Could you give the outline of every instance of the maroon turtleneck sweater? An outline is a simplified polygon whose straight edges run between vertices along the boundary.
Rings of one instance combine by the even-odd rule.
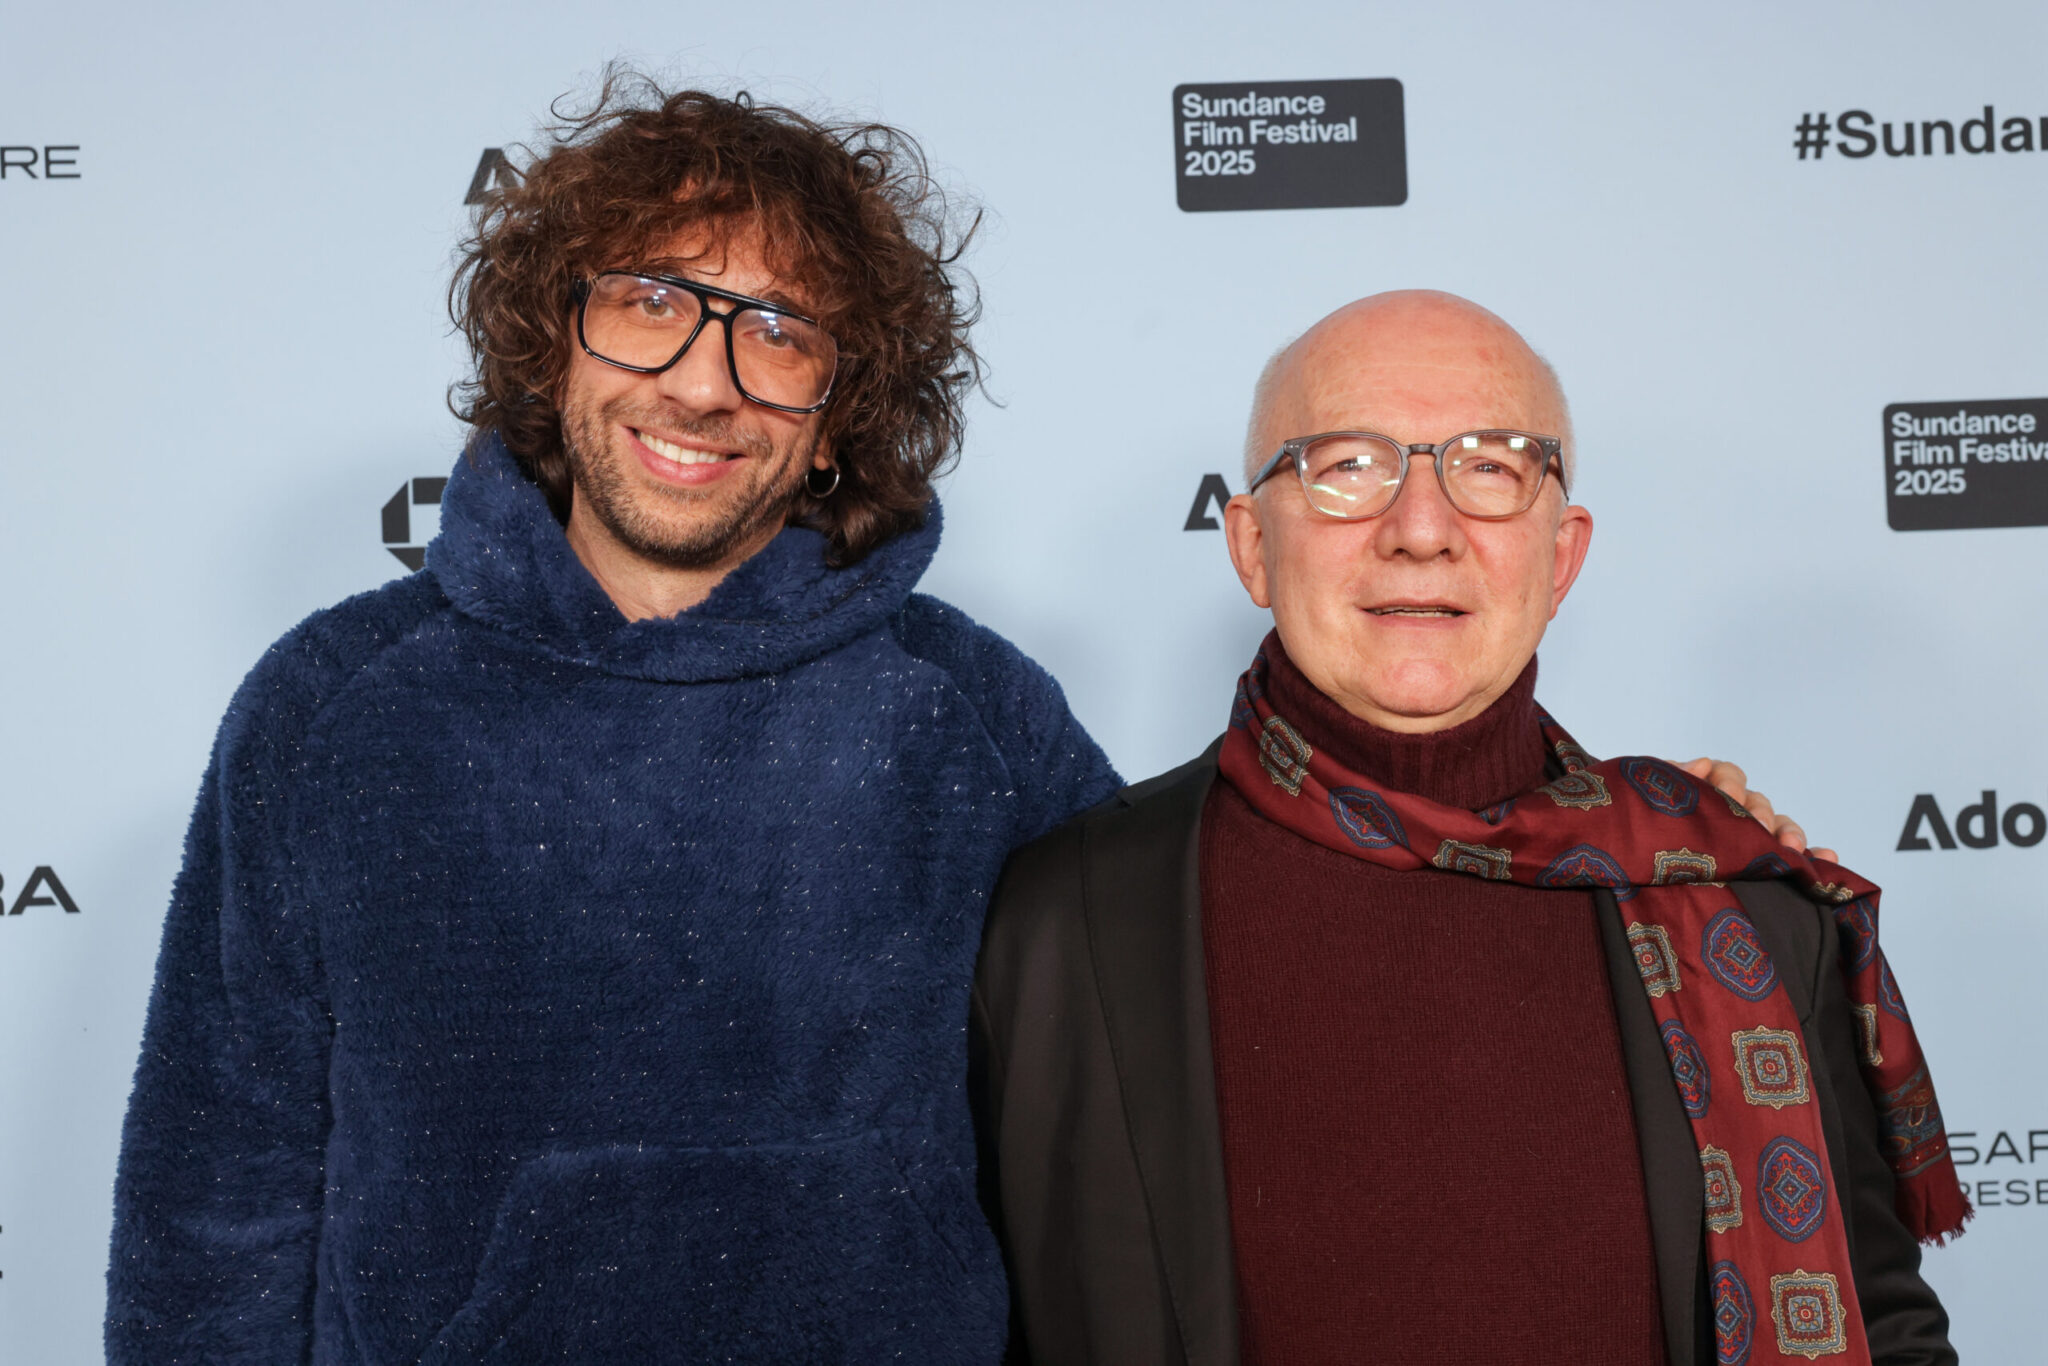
[[[1201,878],[1211,1023],[1246,1366],[1366,1362],[1655,1366],[1664,1358],[1653,1258],[1632,1108],[1591,895],[1581,890],[1540,890],[1437,871],[1395,871],[1315,844],[1259,816],[1226,780],[1218,780],[1203,812]],[[1535,664],[1482,716],[1432,736],[1391,734],[1349,715],[1308,683],[1271,640],[1270,703],[1320,751],[1383,786],[1474,811],[1543,782],[1546,758],[1533,699]]]

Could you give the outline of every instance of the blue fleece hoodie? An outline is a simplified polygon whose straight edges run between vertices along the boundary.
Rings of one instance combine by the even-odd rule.
[[[963,1088],[968,990],[985,903],[1007,852],[1112,792],[1116,777],[1042,669],[952,608],[910,591],[936,550],[939,518],[835,572],[816,532],[789,528],[688,613],[629,625],[576,560],[538,491],[492,443],[455,468],[425,571],[313,616],[272,648],[239,691],[222,725],[172,899],[117,1181],[106,1344],[113,1363],[331,1363],[996,1362],[1005,1337],[1006,1297],[998,1254],[973,1195],[973,1139]]]

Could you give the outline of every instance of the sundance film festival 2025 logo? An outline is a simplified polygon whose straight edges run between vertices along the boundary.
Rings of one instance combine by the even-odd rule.
[[[1827,112],[1802,114],[1795,128],[1794,148],[1800,161],[1823,160],[1830,146],[1841,159],[1860,160],[1876,156],[1880,150],[1889,158],[1966,155],[1997,158],[1997,153],[2022,154],[2048,150],[2048,115],[2000,118],[1993,105],[1985,104],[1977,116],[1959,120],[1935,119],[1884,121],[1864,109],[1850,109],[1831,118]]]
[[[1407,197],[1403,87],[1398,79],[1380,79],[1184,84],[1173,90],[1177,205],[1188,212],[1402,205]]]
[[[1883,409],[1887,517],[1892,530],[1906,531],[2048,525],[2048,398],[1903,403]]]
[[[423,476],[411,479],[401,486],[384,505],[381,512],[382,540],[387,550],[412,572],[423,568],[426,543],[431,537],[417,536],[415,508],[438,508],[448,482],[447,476]],[[433,520],[438,523],[438,512]]]
[[[83,178],[78,166],[79,144],[66,145],[0,145],[0,182],[27,180],[32,181],[73,180]]]
[[[9,905],[5,896],[6,878],[0,874],[0,905],[8,905],[7,916],[20,916],[32,908],[45,907],[57,908],[66,914],[79,914],[80,908],[53,868],[46,865],[37,865],[29,872]]]

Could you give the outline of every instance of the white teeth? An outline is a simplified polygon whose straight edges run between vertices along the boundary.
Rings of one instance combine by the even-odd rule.
[[[687,465],[717,463],[726,459],[725,454],[684,447],[648,432],[636,430],[635,435],[640,441],[658,454],[673,462]]]

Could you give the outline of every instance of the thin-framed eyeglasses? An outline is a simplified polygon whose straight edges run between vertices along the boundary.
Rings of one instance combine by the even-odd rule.
[[[1461,433],[1437,444],[1404,444],[1377,433],[1350,431],[1326,432],[1287,440],[1251,482],[1248,493],[1257,489],[1286,465],[1293,464],[1312,510],[1343,521],[1379,516],[1394,504],[1407,478],[1411,456],[1429,456],[1446,499],[1457,512],[1479,520],[1506,520],[1531,508],[1554,464],[1560,491],[1568,494],[1559,438],[1511,430],[1489,429]]]
[[[815,319],[801,316],[776,303],[665,274],[611,270],[575,284],[578,341],[586,353],[604,363],[636,373],[661,374],[680,361],[711,320],[722,325],[729,373],[737,389],[749,400],[769,408],[799,414],[819,411],[829,398],[840,358],[836,341]],[[722,312],[711,309],[712,299],[730,306]]]

